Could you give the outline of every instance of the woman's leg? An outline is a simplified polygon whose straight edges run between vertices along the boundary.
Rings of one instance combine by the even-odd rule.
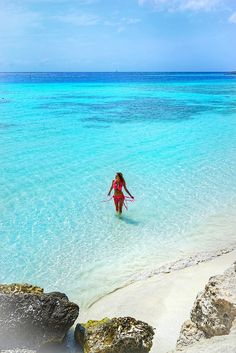
[[[119,198],[114,197],[114,201],[116,212],[120,211],[119,210],[119,204],[118,206],[119,202]]]
[[[118,211],[121,215],[122,213],[122,209],[124,201],[124,199],[122,196],[119,200],[118,207]]]

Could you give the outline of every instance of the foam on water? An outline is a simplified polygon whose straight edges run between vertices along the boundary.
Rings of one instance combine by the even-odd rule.
[[[2,188],[1,197],[1,282],[30,282],[42,286],[47,290],[65,291],[72,299],[79,299],[79,304],[86,306],[105,293],[124,284],[138,274],[197,251],[227,246],[235,240],[236,188],[236,108],[235,104],[236,78],[223,74],[173,75],[167,74],[130,74],[83,74],[63,74],[0,75],[0,108],[1,160],[2,172],[0,176]],[[128,188],[136,200],[120,220],[115,217],[112,201],[103,203],[116,171],[122,171],[126,179]]]

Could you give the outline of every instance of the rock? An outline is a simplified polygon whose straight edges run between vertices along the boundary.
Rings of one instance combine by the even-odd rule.
[[[0,293],[2,293],[9,294],[22,292],[27,293],[43,293],[43,288],[36,286],[35,286],[28,284],[18,284],[14,283],[12,284],[5,284],[1,285],[0,283]]]
[[[180,350],[184,349],[187,345],[192,344],[197,341],[201,341],[215,336],[228,335],[236,319],[236,262],[222,275],[218,275],[210,278],[206,286],[204,291],[199,293],[194,303],[191,313],[191,320],[186,321],[182,326],[179,338],[175,349]]]
[[[176,347],[177,349],[181,349],[183,347],[187,346],[196,342],[205,337],[204,333],[200,330],[198,328],[196,324],[190,320],[186,320],[188,321],[185,321],[181,328],[180,336],[179,336]]]
[[[181,353],[235,353],[236,351],[236,325],[233,325],[232,329],[228,335],[216,336],[209,339],[205,339],[198,342],[194,344],[181,349]],[[178,350],[171,352],[174,353],[179,353],[179,350]]]
[[[146,323],[134,319],[130,317],[120,317],[111,319],[105,318],[100,321],[89,321],[85,324],[77,324],[75,331],[75,339],[84,349],[84,353],[146,353],[150,351],[154,334],[153,328]]]
[[[234,265],[222,275],[211,277],[205,288],[204,292],[200,293],[197,297],[191,313],[191,320],[196,323],[198,329],[204,332],[205,336],[209,338],[213,336],[224,335],[229,333],[233,322],[236,317],[236,274],[235,265]]]
[[[6,284],[0,286],[0,349],[25,348],[36,349],[45,344],[50,343],[58,343],[62,342],[63,338],[78,316],[79,312],[79,306],[69,301],[65,294],[58,292],[44,293],[43,289],[39,287],[26,284]]]

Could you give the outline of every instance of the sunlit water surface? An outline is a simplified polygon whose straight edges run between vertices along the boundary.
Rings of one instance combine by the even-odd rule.
[[[49,74],[0,74],[0,90],[1,208],[1,257],[0,262],[1,282],[27,282],[43,286],[46,291],[55,290],[63,291],[83,306],[87,306],[104,294],[128,282],[132,279],[169,261],[184,257],[195,252],[224,247],[235,241],[236,187],[236,77],[224,73],[198,74],[119,73],[111,74]],[[124,214],[122,219],[116,218],[112,201],[104,202],[112,180],[117,171],[122,171],[126,179],[127,187],[135,197],[135,201]]]

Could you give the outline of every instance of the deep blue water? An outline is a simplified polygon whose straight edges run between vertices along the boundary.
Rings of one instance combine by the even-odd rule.
[[[114,83],[121,82],[127,83],[136,82],[160,82],[158,83],[167,82],[195,82],[203,80],[205,81],[214,80],[235,80],[235,74],[231,74],[227,72],[212,72],[208,73],[202,72],[195,73],[187,72],[59,72],[51,72],[43,73],[37,72],[24,73],[0,73],[0,82],[7,83],[5,82],[20,83],[47,83],[70,82],[82,82],[86,83],[91,82]]]

